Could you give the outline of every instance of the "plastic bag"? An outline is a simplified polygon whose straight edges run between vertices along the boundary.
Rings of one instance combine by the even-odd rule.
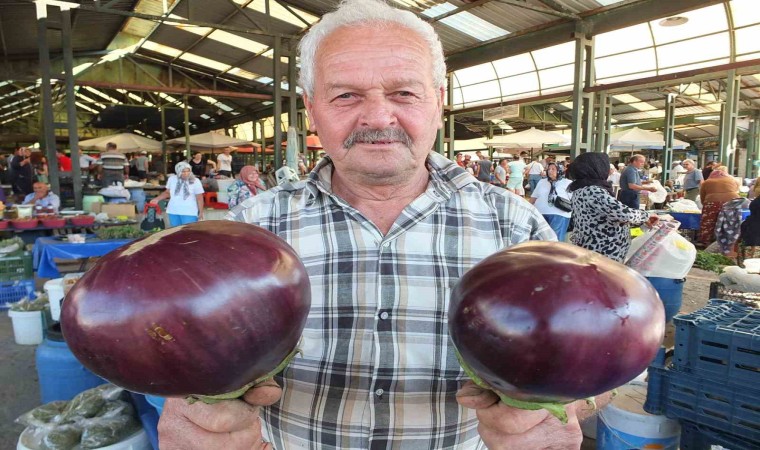
[[[725,266],[719,280],[727,288],[738,291],[745,292],[760,292],[760,275],[756,274],[747,273],[746,269],[736,266]]]
[[[128,393],[121,388],[110,384],[105,384],[83,392],[70,401],[56,401],[38,407],[17,418],[16,423],[28,426],[21,437],[21,442],[28,447],[50,450],[93,449],[107,446],[117,443],[138,431],[140,426],[135,409],[132,404],[124,400],[129,398]]]
[[[691,200],[687,199],[680,199],[676,201],[669,203],[668,208],[670,211],[677,212],[688,212],[692,213],[701,212],[701,207],[695,202]]]
[[[628,252],[625,264],[647,277],[656,277],[674,279],[683,279],[688,273],[696,258],[696,247],[677,232],[680,224],[676,221],[660,221],[653,227],[634,239]]]

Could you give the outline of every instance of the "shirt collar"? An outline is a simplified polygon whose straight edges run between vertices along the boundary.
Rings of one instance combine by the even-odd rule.
[[[426,158],[426,165],[430,174],[429,182],[426,192],[437,198],[448,200],[453,194],[466,186],[477,182],[477,180],[461,167],[440,154],[431,151]],[[320,193],[329,196],[333,194],[331,182],[334,165],[328,155],[321,159],[310,173],[306,182],[306,189],[308,193],[308,205],[312,204]]]

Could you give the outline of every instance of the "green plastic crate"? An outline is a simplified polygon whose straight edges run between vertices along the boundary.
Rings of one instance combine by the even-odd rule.
[[[11,255],[0,257],[0,281],[15,281],[29,279],[33,279],[33,257],[31,252],[21,252]]]

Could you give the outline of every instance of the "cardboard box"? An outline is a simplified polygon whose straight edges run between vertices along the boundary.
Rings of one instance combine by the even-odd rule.
[[[107,203],[97,202],[92,204],[92,212],[97,214],[102,213],[107,213],[110,219],[120,216],[126,216],[130,218],[136,217],[136,207],[134,202],[122,203]]]

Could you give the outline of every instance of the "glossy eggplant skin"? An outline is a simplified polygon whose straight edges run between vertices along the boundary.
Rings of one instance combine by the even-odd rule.
[[[271,372],[298,346],[310,307],[311,291],[306,269],[292,248],[278,236],[255,225],[229,221],[203,221],[162,231],[128,244],[106,255],[74,285],[62,304],[61,324],[64,336],[72,352],[83,365],[106,380],[132,391],[163,396],[216,395],[232,392]]]
[[[462,277],[453,291],[449,308],[449,328],[452,341],[465,363],[490,386],[511,398],[534,402],[565,402],[597,395],[624,384],[643,372],[655,356],[663,338],[665,325],[664,309],[656,291],[646,279],[632,269],[598,254],[567,243],[531,241],[498,252],[481,261]]]

